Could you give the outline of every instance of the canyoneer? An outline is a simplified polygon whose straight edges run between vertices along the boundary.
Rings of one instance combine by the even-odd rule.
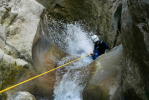
[[[94,43],[94,49],[92,54],[91,55],[93,60],[94,60],[101,55],[105,53],[105,51],[109,50],[109,46],[101,39],[101,37],[96,36],[98,35],[95,35],[91,36],[91,38]]]

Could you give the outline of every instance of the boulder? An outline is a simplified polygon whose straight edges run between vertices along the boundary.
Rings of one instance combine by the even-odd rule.
[[[120,75],[122,66],[121,63],[123,51],[122,45],[119,46],[114,48],[110,51],[111,52],[106,53],[98,58],[95,62],[95,68],[96,70],[92,72],[92,76],[89,80],[89,82],[86,87],[83,94],[83,98],[86,100],[111,100],[112,96],[114,95],[117,90],[119,86],[120,80]]]
[[[35,70],[30,70],[33,68],[32,65],[32,56],[31,52],[33,40],[34,37],[37,32],[37,28],[38,28],[40,21],[40,15],[42,14],[44,7],[38,3],[34,0],[28,0],[26,3],[26,0],[1,0],[0,3],[0,75],[0,80],[1,86],[0,84],[0,89],[3,89],[11,85],[15,84],[32,76],[34,71]],[[30,87],[26,88],[27,89]],[[18,89],[13,89],[16,90]],[[1,100],[1,96],[0,98]]]
[[[20,1],[14,0],[6,1],[2,0],[2,5],[0,8],[0,28],[0,32],[3,34],[0,34],[0,48],[8,54],[14,57],[26,60],[26,61],[31,62],[31,51],[33,39],[37,31],[37,28],[39,24],[40,20],[40,16],[42,13],[44,8],[34,0],[30,0],[27,2],[24,0],[18,0]]]
[[[38,30],[34,38],[32,49],[32,54],[34,69],[36,74],[39,74],[45,72],[49,70],[57,67],[57,63],[62,57],[66,56],[66,53],[60,48],[55,44],[54,39],[56,38],[51,37],[51,35],[52,33],[55,37],[55,33],[54,32],[58,30],[54,30],[51,32],[48,31],[48,26],[46,16],[43,14],[42,18],[39,25],[37,29]],[[54,71],[36,80],[35,81],[36,87],[38,88],[37,91],[33,91],[37,96],[42,95],[46,96],[50,98],[54,97],[53,96],[54,85],[56,80],[55,71]],[[58,37],[58,32],[57,35]],[[61,46],[63,46],[62,44]],[[36,84],[37,83],[39,84]]]
[[[28,92],[24,91],[21,91],[14,93],[7,97],[9,98],[6,100],[36,100],[34,96]]]

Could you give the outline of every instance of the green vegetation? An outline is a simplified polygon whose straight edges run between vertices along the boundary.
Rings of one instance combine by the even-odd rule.
[[[16,64],[9,64],[3,61],[0,61],[0,90],[1,90],[7,87],[16,83],[24,73],[26,69],[25,68],[21,66],[17,66]],[[3,98],[5,100],[6,96],[6,94],[0,94],[0,98]]]

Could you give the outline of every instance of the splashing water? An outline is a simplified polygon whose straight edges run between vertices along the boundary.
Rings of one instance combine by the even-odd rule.
[[[83,59],[70,65],[70,66],[65,67],[65,69],[57,71],[57,77],[56,75],[57,81],[55,86],[54,95],[54,100],[82,100],[82,93],[85,86],[86,85],[87,77],[89,74],[88,67],[87,67],[92,61],[91,57],[87,57]],[[71,60],[76,58],[77,57],[79,57],[83,55],[86,55],[92,52],[93,50],[93,44],[91,40],[89,38],[87,33],[83,31],[79,25],[76,25],[70,24],[68,25],[67,26],[67,33],[69,34],[67,38],[68,42],[67,52],[75,57],[69,56],[71,57],[66,57],[59,62],[58,65],[61,65]]]
[[[93,43],[89,37],[88,33],[87,33],[81,29],[81,26],[77,24],[76,25],[70,24],[68,25],[67,26],[67,33],[71,35],[67,37],[68,41],[68,48],[67,48],[69,53],[72,55],[76,55],[80,56],[82,55],[91,53],[93,50]]]
[[[84,59],[77,62],[73,63],[73,65],[69,66],[66,67],[65,71],[59,70],[59,72],[57,72],[57,84],[54,91],[55,95],[55,99],[53,100],[82,100],[82,93],[84,88],[86,84],[87,77],[89,74],[88,68],[86,66],[92,62],[92,59],[88,57]],[[69,57],[63,61],[59,62],[60,65],[65,63],[69,60],[74,58]],[[61,79],[60,78],[60,74],[64,74]]]

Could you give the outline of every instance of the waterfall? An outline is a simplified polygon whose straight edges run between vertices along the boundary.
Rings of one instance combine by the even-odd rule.
[[[68,40],[68,43],[67,52],[71,54],[72,55],[76,55],[80,56],[82,55],[91,53],[93,50],[93,43],[90,38],[89,35],[89,33],[85,32],[82,28],[81,30],[81,26],[78,24],[72,25],[74,24],[71,24],[67,25],[67,34],[69,34],[66,39]]]
[[[88,66],[92,61],[91,57],[87,57],[66,67],[57,71],[57,75],[56,76],[57,80],[54,91],[54,100],[82,100],[82,92],[86,84],[87,78],[89,74]],[[68,24],[67,27],[67,31],[66,31],[68,35],[67,35],[66,39],[68,44],[67,43],[67,48],[66,50],[71,56],[66,57],[59,62],[58,61],[58,65],[61,65],[67,62],[83,55],[86,55],[92,52],[93,48],[93,44],[89,37],[88,33],[87,33],[81,29],[80,25],[76,24],[75,25],[71,24]]]

